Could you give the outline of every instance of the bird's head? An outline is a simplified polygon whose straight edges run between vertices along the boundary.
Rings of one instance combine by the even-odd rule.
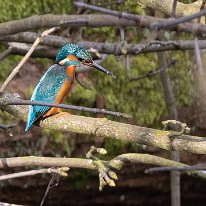
[[[81,47],[75,44],[66,44],[59,52],[56,57],[56,59],[55,63],[66,66],[77,65],[83,64],[84,65],[92,67],[96,69],[114,77],[113,73],[107,70],[94,62],[91,55],[88,51]]]

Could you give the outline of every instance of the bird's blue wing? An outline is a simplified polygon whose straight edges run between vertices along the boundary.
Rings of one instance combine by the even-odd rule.
[[[48,70],[42,77],[37,85],[34,90],[33,94],[31,98],[32,101],[38,101],[50,103],[53,103],[58,92],[61,87],[64,83],[65,79],[67,79],[71,81],[68,76],[67,76],[65,71],[66,67],[61,66],[57,64],[53,64]],[[29,110],[28,119],[25,131],[27,131],[35,120],[35,119],[40,117],[52,107],[47,106],[43,106],[33,105],[35,106],[29,105]]]

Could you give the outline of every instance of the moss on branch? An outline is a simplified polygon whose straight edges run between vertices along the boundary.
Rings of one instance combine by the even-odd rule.
[[[133,125],[127,124],[111,121],[105,118],[95,118],[80,116],[72,115],[68,114],[58,117],[57,119],[55,115],[51,117],[45,119],[40,122],[39,126],[42,127],[55,130],[68,131],[77,133],[90,134],[97,136],[102,136],[110,138],[119,139],[125,141],[134,142],[159,148],[167,150],[187,151],[188,152],[200,154],[206,154],[206,139],[203,137],[185,135],[175,138],[172,142],[168,136],[169,131],[165,131],[149,128],[141,127]],[[20,106],[4,105],[8,101],[17,100],[17,96],[13,94],[7,93],[3,93],[0,98],[0,109],[9,113],[25,121],[26,121],[27,117],[28,108],[25,106]]]

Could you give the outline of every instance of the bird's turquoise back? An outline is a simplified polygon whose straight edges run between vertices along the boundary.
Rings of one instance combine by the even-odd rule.
[[[59,90],[64,83],[66,79],[70,81],[71,83],[71,79],[67,76],[66,71],[67,66],[62,66],[55,64],[54,63],[42,77],[36,87],[33,93],[31,100],[34,101],[38,101],[50,103],[53,103],[57,95]],[[28,119],[25,131],[27,131],[30,127],[34,121],[35,119],[40,117],[52,107],[46,106],[40,106],[36,105],[32,106],[30,104],[29,109]]]

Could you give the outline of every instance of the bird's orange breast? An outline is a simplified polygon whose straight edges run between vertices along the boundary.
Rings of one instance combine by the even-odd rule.
[[[70,94],[71,91],[74,83],[75,70],[76,66],[68,66],[65,71],[68,77],[69,77],[69,81],[66,77],[64,81],[64,82],[58,91],[54,100],[54,103],[58,104],[64,101],[68,94]],[[60,109],[53,107],[49,109],[43,116],[44,117],[54,114],[58,113]],[[69,55],[67,58],[70,60],[77,60],[77,58],[72,55]]]
[[[66,78],[63,84],[59,90],[54,101],[56,103],[61,103],[71,91],[74,83],[75,70],[75,66],[70,66],[66,68],[66,73],[71,81],[70,81],[67,79]]]

